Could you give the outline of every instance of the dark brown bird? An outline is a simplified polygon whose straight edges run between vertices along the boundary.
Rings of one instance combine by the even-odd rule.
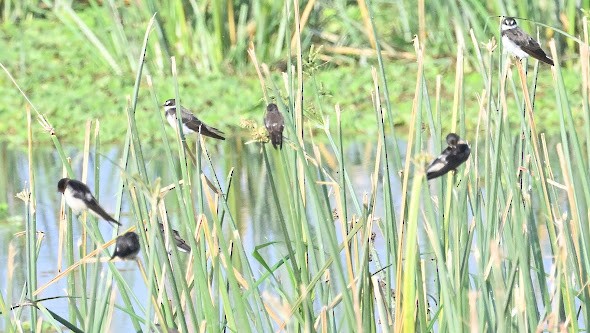
[[[448,146],[428,167],[426,171],[428,180],[441,176],[452,170],[454,170],[467,160],[470,154],[470,148],[466,141],[462,140],[456,133],[449,133],[446,138]]]
[[[181,122],[183,126],[183,132],[185,135],[193,133],[200,133],[205,136],[211,137],[216,139],[225,140],[223,132],[213,127],[207,125],[200,121],[197,117],[184,107],[180,106],[181,112]],[[177,128],[176,109],[175,99],[168,99],[164,104],[166,118],[168,122],[173,128]]]
[[[276,104],[272,103],[267,106],[267,108],[264,120],[265,126],[269,134],[272,144],[275,149],[279,148],[282,149],[283,134],[284,124],[284,119]]]
[[[184,239],[182,239],[178,231],[174,229],[170,229],[172,230],[172,235],[174,239],[174,242],[177,247],[179,251],[187,253],[191,251],[191,247],[188,245]],[[164,225],[161,223],[159,223],[160,230],[162,234],[163,236],[164,234]]]
[[[83,210],[87,210],[94,215],[107,221],[118,225],[122,225],[107,213],[99,204],[86,185],[79,181],[67,178],[61,178],[58,183],[58,192],[61,192],[64,196],[66,204],[71,208],[75,215],[79,215]]]
[[[117,257],[126,260],[131,260],[135,259],[140,250],[140,244],[138,235],[134,232],[130,231],[118,237],[117,237],[115,250],[111,258],[111,260]]]
[[[553,66],[554,64],[553,60],[547,57],[546,53],[542,49],[538,42],[518,27],[516,20],[512,17],[507,17],[502,20],[502,32],[501,32],[504,49],[520,59],[530,56],[540,61]]]

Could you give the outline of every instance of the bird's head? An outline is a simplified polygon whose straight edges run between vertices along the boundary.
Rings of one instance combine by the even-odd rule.
[[[175,107],[175,99],[168,99],[168,101],[167,99],[163,105],[166,109],[168,109],[174,107]]]
[[[277,105],[273,103],[269,103],[271,104],[268,104],[267,108],[267,112],[277,112],[279,111]]]
[[[58,192],[63,193],[64,193],[65,190],[68,182],[69,182],[69,178],[63,178],[59,180],[57,188],[58,188]]]
[[[452,147],[456,146],[458,142],[460,139],[458,135],[454,133],[449,133],[446,138],[447,144]]]
[[[517,22],[516,21],[513,17],[505,17],[502,21],[502,31],[512,29],[518,26]]]

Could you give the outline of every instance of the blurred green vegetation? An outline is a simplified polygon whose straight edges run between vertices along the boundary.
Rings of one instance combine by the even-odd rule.
[[[149,44],[146,64],[160,102],[172,97],[169,56],[175,55],[179,69],[178,80],[183,103],[205,121],[231,132],[238,131],[242,119],[260,120],[264,109],[258,80],[247,55],[248,44],[254,45],[259,61],[267,63],[277,77],[285,70],[294,44],[287,40],[293,25],[293,15],[284,15],[287,10],[292,11],[292,4],[281,1],[167,1],[151,0],[138,2],[120,1],[5,1],[0,1],[3,20],[0,32],[0,62],[5,65],[41,113],[45,113],[52,125],[66,141],[79,143],[83,139],[78,130],[89,119],[100,119],[104,142],[119,142],[125,135],[127,97],[131,94],[144,26],[154,11],[158,13],[154,37]],[[369,113],[372,82],[370,67],[377,65],[376,57],[367,54],[372,48],[371,34],[367,33],[362,1],[328,1],[319,3],[302,1],[299,14],[308,18],[302,25],[302,49],[304,61],[313,44],[320,54],[315,58],[313,80],[321,88],[323,114],[332,117],[335,103],[341,106],[348,135],[375,134],[374,117]],[[541,2],[532,10],[521,3],[490,2],[484,5],[475,0],[458,3],[427,3],[425,10],[426,61],[425,74],[431,91],[438,74],[442,80],[442,110],[451,108],[455,75],[453,70],[458,36],[470,50],[469,27],[482,43],[497,35],[497,18],[491,16],[506,13],[543,19],[543,23],[574,33],[579,33],[579,16],[565,16],[573,1],[566,1],[563,8],[553,8],[557,4]],[[407,125],[415,87],[414,78],[416,69],[412,37],[421,33],[418,5],[411,0],[372,2],[381,48],[386,56],[384,65],[391,84],[390,97],[396,111],[395,125]],[[3,93],[0,97],[0,129],[9,142],[20,145],[25,142],[25,101],[4,73],[0,77]],[[466,55],[465,92],[468,125],[476,125],[477,98],[482,88],[481,76],[470,65],[475,63],[474,55],[470,53]],[[142,125],[139,131],[148,136],[159,126],[154,112],[161,112],[150,99],[140,97],[138,110]],[[553,102],[554,96],[537,98],[538,122],[550,132],[557,121],[546,101]],[[564,74],[566,86],[577,87],[579,66],[570,59]],[[542,68],[539,79],[540,95],[552,92],[543,88],[551,79],[549,68]],[[554,35],[567,60],[568,49],[563,37],[545,29],[541,31],[543,39]],[[304,105],[308,119],[321,121],[313,101]],[[525,29],[532,32],[535,26],[521,20]],[[46,136],[35,135],[37,140],[50,139]],[[519,121],[515,114],[511,122]],[[304,84],[311,82],[308,75]]]
[[[38,286],[39,239],[34,201],[35,181],[17,197],[25,202],[26,280],[23,293],[0,292],[0,308],[36,297],[63,276],[67,281],[67,297],[77,297],[69,303],[67,320],[39,305],[28,307],[32,328],[42,319],[78,332],[104,332],[118,323],[111,314],[115,311],[127,314],[135,332],[156,329],[154,323],[183,330],[265,332],[275,331],[444,332],[476,331],[585,330],[590,318],[588,282],[590,234],[586,217],[590,201],[588,91],[589,86],[587,37],[578,45],[563,37],[580,34],[579,24],[589,0],[554,3],[513,1],[483,2],[341,1],[311,2],[162,0],[85,2],[2,1],[2,61],[54,127],[53,145],[70,177],[78,176],[61,143],[79,141],[87,133],[82,174],[92,173],[98,190],[103,142],[121,142],[121,180],[107,185],[116,188],[115,218],[119,218],[127,198],[133,226],[140,235],[146,275],[142,278],[149,301],[142,304],[115,264],[84,260],[109,248],[96,224],[81,220],[88,236],[80,245],[73,237],[71,212],[63,222],[66,226],[64,270],[42,286]],[[274,74],[261,79],[285,113],[287,145],[280,151],[267,151],[263,144],[250,161],[265,166],[244,176],[239,167],[248,157],[238,154],[241,144],[210,156],[207,145],[196,145],[196,159],[190,160],[181,134],[174,136],[163,121],[158,103],[181,92],[183,102],[207,122],[226,131],[239,128],[242,118],[261,119],[265,100],[246,50],[252,42],[259,61],[270,65]],[[497,13],[535,18],[562,31],[557,41],[560,67],[530,66],[527,76],[519,62],[507,65],[489,40],[497,35]],[[235,187],[250,181],[245,197],[257,202],[260,212],[276,206],[277,217],[253,218],[279,228],[283,236],[256,244],[256,251],[267,248],[279,257],[247,252],[237,219],[244,207]],[[451,128],[472,143],[471,157],[458,171],[427,183],[423,166],[444,148],[444,133]],[[13,143],[24,142],[26,102],[4,75],[0,128]],[[365,160],[372,174],[352,174],[344,140],[355,135],[371,135]],[[172,170],[173,188],[149,175],[153,165],[141,150],[159,139],[167,170]],[[156,222],[175,220],[194,251],[184,257],[169,247]],[[326,117],[332,117],[318,140],[293,139]],[[19,316],[1,312],[8,331],[23,330]],[[159,12],[148,44],[141,43],[147,20],[155,12]],[[292,41],[295,15],[301,18],[301,49]],[[408,140],[403,148],[389,132],[393,123]],[[284,64],[293,63],[303,59],[302,69],[281,74]],[[180,75],[170,75],[169,56],[175,55]],[[559,142],[547,145],[542,133],[559,133]],[[10,287],[21,270],[9,269],[5,280]],[[46,138],[35,125],[31,139],[41,144]],[[415,59],[411,39],[416,33],[422,40]],[[100,129],[82,126],[86,119],[100,119]],[[371,51],[378,45],[385,60],[377,62]],[[543,46],[553,31],[541,28]],[[29,169],[47,161],[28,159]],[[366,181],[368,191],[355,186],[358,180]],[[521,21],[526,30],[534,34],[533,24]],[[266,269],[260,271],[252,265],[252,257]],[[335,117],[334,105],[339,105],[343,117]],[[146,63],[136,60],[147,49]],[[114,293],[121,295],[121,302],[112,303]],[[303,110],[298,107],[300,93],[304,98]],[[296,14],[290,6],[301,5]]]

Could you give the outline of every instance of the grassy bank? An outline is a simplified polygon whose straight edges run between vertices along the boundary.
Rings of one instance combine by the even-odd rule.
[[[6,21],[0,33],[0,47],[4,50],[0,56],[0,62],[6,66],[41,112],[49,117],[66,142],[80,144],[80,135],[72,135],[87,119],[101,119],[103,142],[121,142],[126,129],[120,126],[126,119],[127,100],[131,92],[134,79],[133,66],[125,62],[137,54],[142,25],[129,23],[125,31],[134,38],[129,43],[129,51],[118,58],[119,70],[117,74],[77,24],[63,18],[67,13],[60,11],[46,11],[44,17],[30,16],[17,22]],[[352,43],[351,54],[328,52],[330,46],[315,47],[302,49],[305,67],[304,80],[305,89],[319,89],[320,99],[305,101],[303,108],[312,125],[319,123],[319,108],[334,121],[334,104],[340,104],[347,137],[366,134],[375,135],[370,97],[373,82],[368,69],[378,64],[376,56],[356,56],[353,51],[364,51],[368,45],[358,41]],[[204,71],[190,61],[178,61],[178,82],[184,103],[204,119],[233,133],[239,132],[241,120],[250,119],[259,122],[264,109],[260,94],[256,74],[246,60],[234,62],[227,58],[225,66],[215,71]],[[417,68],[411,40],[396,38],[387,32],[384,45],[393,39],[398,53],[384,57],[384,68],[388,81],[393,84],[388,97],[396,107],[395,125],[408,127],[411,106],[415,87],[407,78],[413,76]],[[441,37],[433,31],[429,34],[430,41],[425,48],[424,73],[427,89],[435,91],[437,76],[441,81],[441,110],[448,110],[452,108],[455,80],[455,75],[452,69],[456,61],[453,49],[442,48],[437,42]],[[16,89],[5,89],[0,99],[4,112],[0,112],[0,130],[7,135],[3,139],[21,146],[27,141],[24,128],[26,102]],[[476,125],[477,111],[477,96],[481,93],[482,79],[477,70],[477,61],[472,53],[467,53],[464,88],[466,120],[470,127]],[[168,59],[152,53],[145,61],[160,102],[173,96]],[[558,119],[549,102],[555,99],[550,88],[551,74],[547,71],[541,71],[539,81],[538,120],[552,135],[556,133]],[[110,31],[103,21],[107,19],[104,7],[83,6],[75,12],[108,47],[104,33]],[[142,95],[138,102],[138,117],[145,126],[138,130],[147,135],[156,130],[158,123],[153,113],[162,112],[153,106],[147,95]],[[580,93],[577,87],[578,68],[575,64],[563,70],[565,88],[577,99]],[[287,60],[284,54],[280,57],[259,55],[264,62],[268,63],[275,79],[279,78]],[[491,26],[479,32],[488,38],[497,33]],[[511,112],[508,119],[511,126],[518,123],[518,115]],[[1,75],[0,84],[6,87],[12,86],[6,75]],[[444,116],[443,127],[450,128],[448,118]],[[497,19],[484,18],[492,26]],[[387,25],[379,24],[378,29],[387,31]],[[510,109],[517,108],[516,104],[509,100]],[[37,140],[46,142],[46,137],[38,135]],[[141,84],[145,90],[148,82],[144,79]],[[343,27],[331,27],[339,31]],[[355,40],[362,39],[357,33]],[[179,59],[186,57],[177,53]]]

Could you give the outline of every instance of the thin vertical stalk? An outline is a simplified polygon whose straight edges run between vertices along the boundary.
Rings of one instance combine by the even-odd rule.
[[[405,160],[402,188],[402,202],[399,232],[399,237],[397,255],[396,277],[395,281],[402,281],[402,272],[403,248],[408,239],[404,238],[405,230],[407,228],[406,217],[408,187],[411,159],[412,155],[408,153]],[[416,130],[416,123],[417,113],[420,112],[419,107],[422,97],[422,82],[423,62],[424,50],[420,45],[419,39],[414,39],[414,45],[418,61],[418,67],[416,85],[412,108],[412,113],[408,138],[408,147],[413,147],[414,137]],[[396,317],[395,322],[396,327],[395,332],[402,332],[403,315],[402,311],[396,311]],[[401,309],[403,296],[398,294],[395,303],[395,309]]]
[[[27,269],[27,294],[31,301],[35,302],[34,292],[37,287],[37,265],[36,236],[37,231],[36,227],[36,215],[35,178],[33,170],[34,161],[33,160],[33,137],[31,123],[31,115],[30,108],[27,107],[27,122],[28,144],[28,162],[29,188],[24,191],[22,199],[24,200],[26,209],[26,247]],[[32,329],[37,327],[37,308],[34,306],[30,307],[31,325]]]

